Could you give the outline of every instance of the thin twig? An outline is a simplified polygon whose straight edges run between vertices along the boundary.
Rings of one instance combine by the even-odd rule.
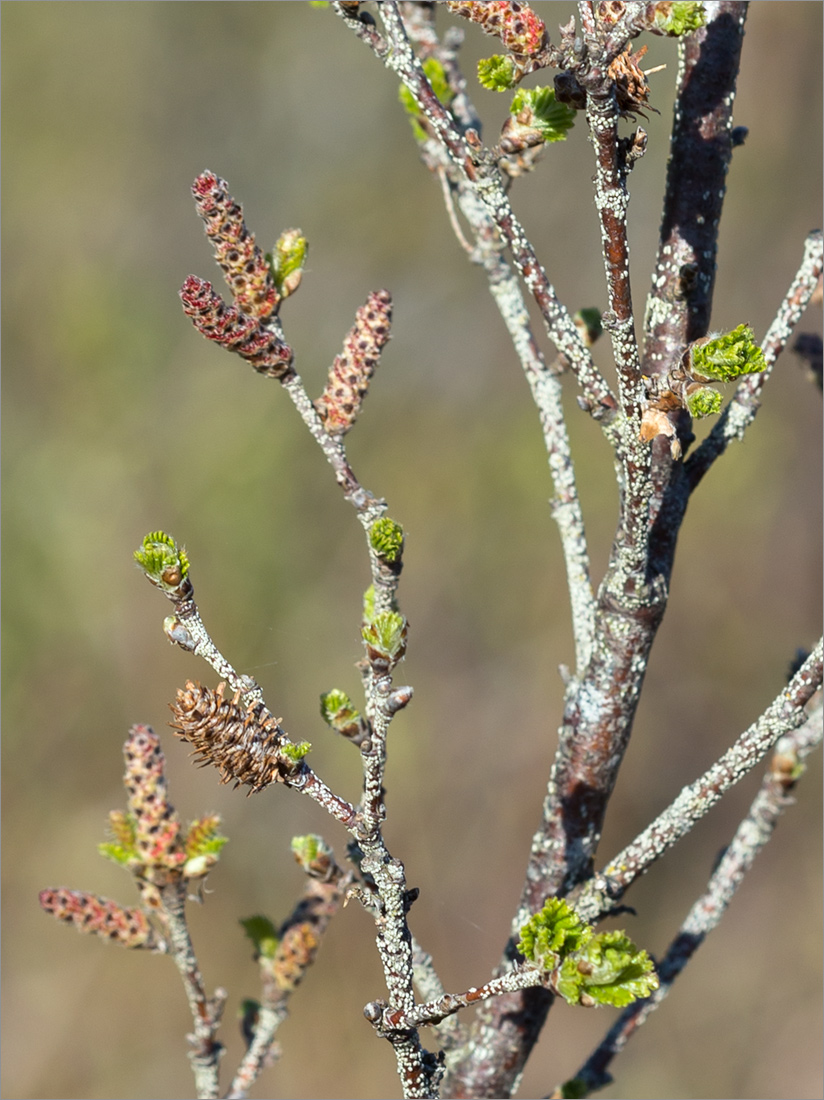
[[[714,461],[722,454],[733,440],[741,440],[760,407],[760,395],[780,353],[784,350],[798,321],[809,303],[821,276],[824,263],[824,242],[821,229],[808,234],[805,242],[803,258],[796,274],[761,344],[768,367],[761,373],[748,375],[742,380],[711,432],[685,463],[691,490],[695,488]]]
[[[606,867],[569,899],[582,919],[593,922],[614,908],[631,884],[680,839],[685,836],[724,794],[754,768],[780,737],[798,727],[805,719],[805,706],[822,684],[822,639],[788,685],[722,757],[697,780],[683,789],[674,801],[629,845],[608,863]]]
[[[482,163],[483,158],[458,129],[450,113],[437,98],[409,41],[395,0],[383,0],[379,10],[389,42],[359,32],[359,20],[339,12],[386,66],[395,71],[412,94],[455,170],[474,187],[511,251],[515,264],[541,311],[549,336],[568,360],[590,408],[598,415],[616,409],[616,402],[606,382],[597,369],[568,312],[560,302],[522,227],[515,216],[497,169],[491,164]]]
[[[219,1096],[218,1081],[219,1061],[224,1049],[216,1037],[227,996],[225,989],[217,989],[212,998],[207,997],[199,966],[189,934],[185,916],[186,880],[178,877],[159,890],[163,923],[167,927],[170,952],[181,976],[194,1023],[194,1034],[189,1037],[193,1049],[189,1053],[196,1084],[196,1093],[199,1100],[215,1100]]]

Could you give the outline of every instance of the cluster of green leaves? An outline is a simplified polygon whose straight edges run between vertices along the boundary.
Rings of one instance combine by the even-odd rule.
[[[176,587],[188,574],[189,562],[185,549],[177,544],[174,538],[161,530],[146,535],[140,547],[134,551],[134,559],[152,582],[161,587]]]
[[[730,382],[744,374],[759,373],[765,369],[766,363],[763,352],[756,342],[751,328],[744,323],[727,333],[708,337],[691,345],[689,374],[701,381]]]
[[[651,959],[646,952],[640,949],[621,931],[595,933],[562,898],[549,898],[541,912],[536,914],[522,927],[518,949],[525,958],[543,970],[555,972],[553,987],[570,1004],[596,1005],[605,1004],[622,1007],[648,995],[658,987],[658,978]]]

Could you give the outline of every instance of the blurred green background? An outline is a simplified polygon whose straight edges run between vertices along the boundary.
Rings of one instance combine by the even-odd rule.
[[[241,998],[256,995],[255,969],[237,919],[260,911],[282,920],[302,886],[288,847],[292,834],[321,831],[342,855],[345,837],[308,801],[280,788],[246,799],[194,767],[167,729],[167,704],[188,676],[215,683],[209,667],[167,644],[160,627],[169,607],[132,566],[132,551],[147,531],[163,527],[188,546],[199,605],[217,643],[239,669],[255,676],[291,735],[314,742],[313,763],[332,786],[357,797],[357,754],[321,726],[317,695],[337,685],[358,697],[359,608],[368,573],[361,528],[281,388],[199,337],[182,313],[176,291],[190,271],[223,286],[188,191],[204,167],[225,177],[265,249],[285,227],[301,226],[312,244],[303,287],[282,312],[299,370],[314,396],[366,293],[384,285],[395,295],[394,331],[349,447],[354,469],[408,532],[400,602],[411,623],[408,657],[397,675],[415,687],[415,701],[392,725],[387,838],[421,892],[412,925],[451,990],[482,982],[504,945],[551,761],[562,696],[557,665],[573,658],[560,551],[546,501],[551,489],[537,418],[483,279],[452,238],[437,185],[420,163],[397,97],[397,83],[330,13],[296,3],[25,3],[3,4],[4,895],[4,1097],[191,1097],[185,1038],[191,1020],[171,961],[117,950],[51,922],[37,907],[38,889],[61,884],[134,902],[130,879],[95,853],[110,809],[124,805],[121,746],[131,722],[149,722],[164,736],[172,798],[184,819],[217,810],[231,841],[191,921],[207,985],[228,987],[225,1075],[241,1051],[232,1016]],[[796,646],[811,646],[820,632],[821,433],[819,396],[792,353],[782,356],[753,429],[707,477],[686,516],[672,592],[600,852],[604,862],[722,752],[777,694]],[[820,1095],[820,759],[816,758],[773,842],[667,1002],[615,1065],[618,1081],[604,1097],[811,1097]],[[748,322],[762,336],[800,261],[804,234],[821,223],[821,3],[752,4],[735,116],[751,133],[733,161],[722,227],[714,328]],[[254,1097],[383,1097],[399,1094],[393,1059],[360,1015],[363,1004],[383,992],[370,921],[355,904],[339,915],[281,1033],[284,1056],[254,1089]],[[582,124],[515,188],[514,203],[568,307],[605,304],[588,144]],[[627,930],[653,953],[662,954],[760,781],[752,775],[633,890]],[[668,64],[654,77],[649,152],[630,177],[636,312],[640,323],[659,222],[676,53],[673,43],[654,38],[644,65]],[[576,408],[571,384],[568,404],[596,576],[600,576],[616,521],[615,479],[599,430]],[[523,1079],[521,1096],[538,1096],[575,1071],[614,1017],[558,1006]],[[503,120],[506,98],[476,91],[490,140]],[[465,71],[496,46],[468,27]],[[574,5],[539,3],[552,34]],[[811,308],[800,327],[818,330],[821,309]]]

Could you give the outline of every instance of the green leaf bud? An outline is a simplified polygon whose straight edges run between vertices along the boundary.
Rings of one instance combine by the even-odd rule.
[[[694,343],[689,350],[689,373],[700,381],[729,382],[744,374],[762,372],[766,367],[766,361],[760,347],[756,344],[752,330],[744,323],[727,333],[708,337]]]
[[[370,662],[376,671],[388,671],[404,654],[406,647],[407,625],[405,618],[393,610],[379,613],[362,627],[362,635]]]
[[[554,969],[558,962],[571,952],[578,951],[592,936],[591,928],[583,922],[565,900],[553,897],[548,899],[542,910],[536,914],[521,928],[518,949],[524,957],[546,970]]]
[[[270,959],[274,958],[279,942],[277,930],[270,919],[261,915],[257,915],[250,918],[241,919],[240,922],[247,936],[254,944],[256,958]]]
[[[280,299],[286,298],[297,290],[302,278],[303,268],[308,250],[308,242],[300,229],[290,229],[284,231],[278,239],[272,252],[266,256]]]
[[[192,822],[189,827],[184,846],[187,859],[183,867],[184,878],[195,878],[203,876],[216,864],[223,847],[229,840],[218,832],[220,821],[219,815],[211,814]]]
[[[360,727],[360,714],[352,704],[348,694],[337,689],[333,690],[320,696],[320,708],[323,719],[330,727],[340,733],[346,735],[350,732],[356,732]]]
[[[310,877],[321,879],[326,879],[335,867],[334,856],[331,848],[322,837],[314,834],[292,837],[291,848],[296,860]]]
[[[369,540],[372,548],[383,561],[391,564],[398,561],[402,553],[404,540],[403,528],[389,517],[384,517],[373,523],[369,530]]]
[[[701,387],[687,393],[686,400],[687,409],[693,418],[698,419],[717,413],[720,409],[722,404],[722,397],[720,393],[710,387]]]
[[[515,85],[517,76],[516,66],[512,58],[504,55],[493,55],[494,56],[479,61],[477,67],[478,80],[482,86],[490,90],[501,92],[508,90]]]
[[[651,29],[656,33],[674,37],[693,32],[706,24],[706,16],[703,3],[689,0],[676,0],[672,3],[663,3],[654,5],[656,9]]]

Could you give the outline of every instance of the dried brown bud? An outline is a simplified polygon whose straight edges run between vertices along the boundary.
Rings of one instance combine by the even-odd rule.
[[[629,43],[623,52],[613,59],[607,71],[614,84],[617,107],[623,116],[639,114],[644,115],[645,111],[654,110],[648,102],[650,89],[645,76],[638,63],[647,52],[647,46],[642,46],[633,56]]]

